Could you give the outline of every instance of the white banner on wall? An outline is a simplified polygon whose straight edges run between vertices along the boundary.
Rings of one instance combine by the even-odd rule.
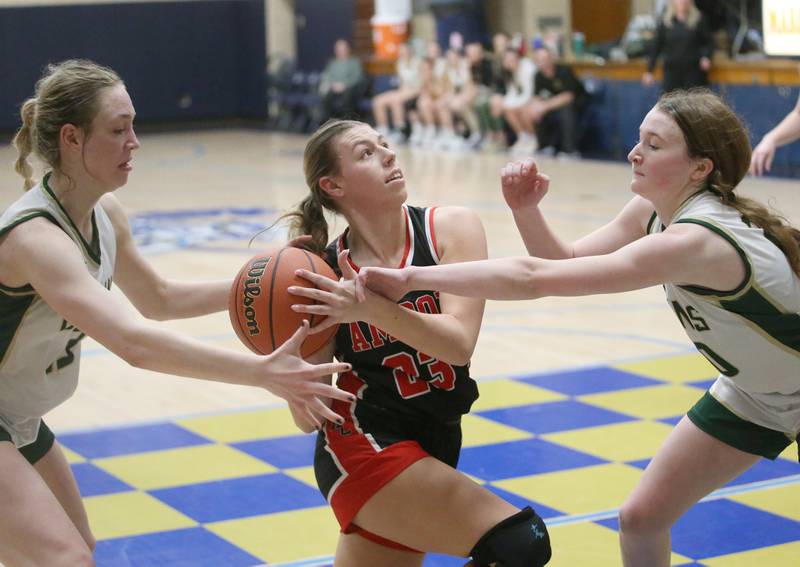
[[[765,52],[769,55],[800,56],[800,0],[762,0],[762,16]]]

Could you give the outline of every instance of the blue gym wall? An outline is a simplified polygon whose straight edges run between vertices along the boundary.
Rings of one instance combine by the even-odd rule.
[[[646,89],[639,82],[601,79],[592,79],[595,88],[591,103],[584,119],[582,149],[587,156],[604,159],[625,160],[628,153],[638,138],[638,129],[642,119],[658,99],[660,91],[658,85]],[[798,99],[798,88],[787,86],[713,84],[712,89],[723,97],[743,120],[750,132],[750,140],[753,145],[757,144],[766,132],[783,119],[795,105]],[[772,166],[772,175],[788,177],[800,177],[800,142],[779,148]]]
[[[78,57],[91,59],[114,68],[127,84],[137,111],[139,124],[193,120],[212,120],[234,118],[264,118],[266,113],[265,94],[265,17],[263,0],[200,0],[189,2],[117,3],[86,5],[14,7],[0,9],[0,131],[11,131],[19,126],[19,105],[33,93],[33,86],[47,63]]]

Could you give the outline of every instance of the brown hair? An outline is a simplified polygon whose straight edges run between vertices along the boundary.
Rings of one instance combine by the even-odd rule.
[[[359,121],[334,119],[326,122],[313,133],[307,143],[304,152],[304,173],[310,192],[299,204],[296,209],[281,216],[279,220],[289,219],[290,225],[289,234],[291,238],[306,234],[312,235],[312,241],[308,246],[313,252],[322,253],[328,242],[328,225],[324,215],[324,209],[336,213],[335,204],[322,189],[319,184],[321,178],[338,174],[340,170],[339,156],[336,152],[335,143],[340,135],[353,128],[365,124]]]
[[[744,221],[762,228],[766,236],[781,249],[786,256],[794,272],[800,276],[800,231],[788,224],[784,218],[769,211],[756,201],[736,195],[734,190],[747,173],[751,158],[751,149],[747,130],[738,117],[722,99],[707,89],[694,89],[673,91],[661,97],[656,106],[659,110],[672,117],[682,132],[691,158],[708,158],[713,164],[713,169],[706,179],[706,189],[719,197],[723,202],[739,211]]]
[[[14,170],[24,178],[24,189],[28,191],[34,184],[33,169],[27,159],[33,152],[53,170],[58,170],[61,163],[59,140],[61,129],[65,124],[72,124],[88,132],[92,122],[99,110],[99,94],[102,89],[123,83],[113,70],[87,60],[68,60],[61,63],[48,65],[44,74],[36,83],[34,96],[23,103],[20,112],[22,123],[14,138],[13,143],[19,153]]]

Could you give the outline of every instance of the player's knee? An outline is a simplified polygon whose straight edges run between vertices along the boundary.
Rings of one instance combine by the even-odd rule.
[[[661,530],[669,527],[657,515],[652,506],[645,502],[634,500],[629,500],[624,503],[619,512],[619,527],[621,532],[632,534],[635,533],[646,533]]]
[[[499,523],[484,534],[471,551],[471,556],[476,567],[487,567],[492,564],[498,567],[540,567],[545,565],[551,557],[551,551],[549,535],[543,520],[528,506],[524,509]]]

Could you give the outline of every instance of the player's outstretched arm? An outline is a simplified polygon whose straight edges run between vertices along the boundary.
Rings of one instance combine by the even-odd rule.
[[[368,289],[378,292],[406,293],[418,289],[435,289],[452,294],[499,300],[534,299],[547,296],[574,296],[623,292],[673,282],[703,286],[713,289],[732,289],[740,283],[744,270],[735,248],[700,225],[679,224],[670,227],[663,233],[646,236],[608,254],[560,260],[551,260],[528,257],[508,258],[433,266],[392,269],[369,267],[362,269],[359,276]]]
[[[117,244],[117,253],[114,276],[115,283],[143,316],[155,320],[167,320],[199,316],[227,309],[227,299],[232,279],[212,281],[185,281],[163,278],[141,254],[134,243],[130,226],[120,204],[114,195],[108,194],[102,198],[101,203],[114,225]]]
[[[261,387],[283,398],[305,406],[322,418],[336,418],[329,410],[319,407],[317,396],[348,400],[353,396],[328,385],[317,382],[317,378],[348,369],[350,365],[337,363],[313,365],[300,358],[299,347],[307,333],[307,328],[301,328],[290,341],[267,357],[217,347],[171,331],[143,318],[123,297],[108,290],[90,276],[75,245],[58,227],[43,219],[33,219],[15,228],[8,234],[4,243],[4,257],[18,280],[30,283],[48,305],[68,321],[133,366],[155,371],[199,379]]]

